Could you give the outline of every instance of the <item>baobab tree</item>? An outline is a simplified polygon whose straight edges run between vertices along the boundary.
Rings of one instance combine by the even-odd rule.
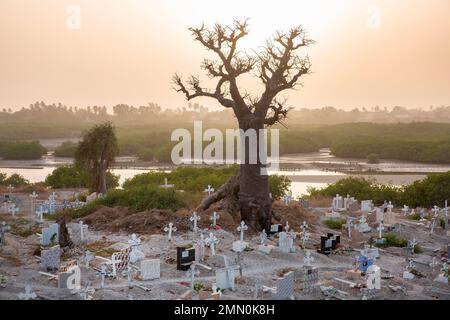
[[[213,28],[208,28],[203,25],[198,28],[190,28],[194,39],[215,55],[215,60],[205,59],[201,67],[210,78],[217,81],[214,90],[208,90],[202,86],[198,77],[191,75],[185,82],[177,73],[173,78],[175,89],[185,95],[188,101],[200,97],[207,97],[217,100],[223,107],[232,109],[237,119],[239,127],[245,132],[250,129],[259,130],[282,122],[287,116],[289,109],[286,105],[286,101],[277,99],[281,92],[298,87],[302,76],[310,73],[310,62],[308,56],[299,56],[298,50],[314,43],[301,26],[295,27],[286,32],[276,32],[272,38],[267,41],[261,52],[249,54],[238,50],[238,42],[248,34],[248,21],[235,21],[230,25],[215,24]],[[239,174],[203,202],[201,206],[204,210],[214,202],[224,199],[229,203],[228,207],[240,210],[241,218],[254,228],[258,230],[264,229],[269,230],[272,214],[272,200],[269,195],[268,175],[261,175],[261,169],[265,166],[257,154],[257,163],[249,163],[249,139],[244,142],[245,155],[244,160],[240,165]],[[255,77],[264,84],[264,91],[257,97],[242,93],[237,81],[239,77],[247,74]]]

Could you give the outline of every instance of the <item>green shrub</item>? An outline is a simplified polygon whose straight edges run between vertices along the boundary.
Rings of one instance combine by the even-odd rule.
[[[410,214],[409,219],[419,221],[421,219],[421,215],[419,213],[415,213],[411,215]]]
[[[47,153],[47,150],[37,141],[30,141],[32,142],[25,141],[21,141],[13,142],[7,141],[9,142],[0,142],[0,155],[3,159],[10,160],[29,160],[40,159],[43,155]]]
[[[377,243],[376,246],[381,248],[392,247],[402,247],[400,248],[406,247],[408,242],[407,240],[403,238],[399,238],[396,233],[391,232],[389,233],[387,233],[384,235],[385,241],[384,243]]]
[[[341,230],[342,226],[342,225],[346,223],[346,220],[344,219],[327,219],[329,220],[325,220],[324,223],[328,228],[335,230]]]
[[[65,157],[74,158],[77,148],[78,144],[71,141],[68,141],[64,142],[59,146],[55,149],[54,154],[55,156],[60,157]]]
[[[27,186],[30,184],[29,180],[25,179],[22,175],[16,173],[12,174],[11,174],[8,178],[6,174],[2,173],[0,175],[0,185],[8,186],[11,185],[15,187],[20,186]]]
[[[86,170],[80,166],[72,165],[68,165],[56,168],[52,173],[47,176],[45,180],[45,184],[53,188],[88,188],[90,185],[89,181],[90,177]],[[110,172],[107,172],[106,179],[107,185],[109,189],[116,188],[119,184],[119,177],[115,175]]]

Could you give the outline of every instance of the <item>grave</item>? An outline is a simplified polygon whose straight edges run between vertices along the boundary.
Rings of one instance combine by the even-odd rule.
[[[263,230],[260,235],[260,244],[258,247],[258,251],[263,253],[270,254],[274,247],[274,246],[266,244],[267,240],[267,235],[265,231],[266,230]]]
[[[372,200],[364,200],[362,201],[361,202],[361,211],[362,213],[366,213],[370,212],[374,209],[374,205]]]
[[[287,253],[293,253],[295,252],[294,243],[293,245],[294,239],[295,238],[291,236],[290,233],[285,232],[281,232],[277,235],[279,236],[279,240],[278,247],[282,252]]]
[[[129,244],[131,248],[130,257],[130,261],[131,263],[135,263],[145,258],[145,254],[139,249],[141,242],[140,238],[135,234],[133,233],[128,241],[128,245]]]
[[[366,217],[363,215],[362,215],[359,221],[359,223],[356,227],[358,231],[360,231],[362,233],[366,233],[371,232],[372,229],[371,228],[366,221]]]
[[[240,240],[238,241],[234,241],[232,245],[232,250],[236,252],[242,252],[247,248],[249,244],[247,244],[249,243],[244,241],[244,232],[249,229],[248,228],[248,227],[243,220],[240,225],[237,227],[237,231],[240,232]]]
[[[71,230],[71,234],[70,234],[72,242],[76,245],[83,245],[87,243],[88,243],[89,234],[89,230],[88,225],[82,224],[84,223],[80,220],[78,224],[76,224],[72,225],[70,229]]]
[[[300,272],[297,272],[297,276],[295,276],[295,282],[299,283],[300,287],[304,294],[308,294],[309,295],[314,294],[317,288],[319,276],[318,275],[318,268],[316,267],[308,266],[304,266],[301,270]]]
[[[6,231],[7,233],[10,229],[10,226],[6,225],[6,222],[3,221],[0,225],[0,246],[4,246],[6,243],[5,237]]]
[[[219,213],[218,215],[216,211],[214,211],[210,219],[212,222],[211,226],[214,228],[217,226],[217,221],[220,217]]]
[[[333,211],[338,211],[345,210],[342,196],[341,196],[338,194],[335,195],[337,196],[333,198],[332,203],[332,207]]]
[[[144,280],[150,280],[159,279],[160,277],[160,260],[158,259],[145,259],[140,262],[140,275],[143,281]]]
[[[362,250],[362,255],[363,255],[374,261],[380,256],[379,253],[379,249],[375,247],[365,247],[363,251]]]
[[[41,265],[44,269],[45,270],[58,270],[60,266],[60,256],[61,252],[59,244],[55,246],[47,249],[41,249]]]
[[[19,293],[18,296],[19,300],[33,300],[37,298],[37,296],[32,290],[30,285],[27,285],[25,288],[25,293]]]
[[[58,273],[58,288],[61,289],[80,290],[81,288],[81,271],[80,267],[76,266],[71,266],[67,271],[61,272]]]
[[[276,234],[283,231],[283,226],[280,224],[275,224],[271,225],[270,229],[269,234]]]
[[[167,232],[167,235],[168,241],[171,241],[172,239],[173,232],[177,231],[177,230],[176,226],[175,228],[172,222],[170,222],[168,226],[164,228],[164,232]]]
[[[194,211],[192,216],[188,219],[192,222],[193,222],[193,232],[196,233],[197,233],[198,229],[198,222],[200,219],[200,215],[199,217],[195,211]]]
[[[334,219],[339,219],[341,216],[342,215],[338,212],[333,210],[330,212],[326,212],[325,216],[327,217],[325,218]]]
[[[211,252],[211,256],[215,256],[216,254],[216,245],[217,245],[219,241],[217,237],[211,232],[210,231],[209,237],[205,239],[205,244],[209,246]]]
[[[379,266],[375,265],[370,265],[367,269],[367,278],[366,285],[369,290],[380,290],[381,288],[381,270]]]
[[[373,265],[373,260],[364,255],[360,255],[358,258],[358,270],[362,272],[362,273],[366,273],[369,267]]]
[[[287,273],[286,273],[283,277],[278,279],[277,281],[275,297],[276,300],[293,300],[294,298],[294,273],[295,272],[291,271]]]
[[[193,247],[188,247],[190,248],[184,247],[177,247],[177,270],[185,271],[189,270],[190,266],[195,260],[195,248]]]
[[[340,237],[339,235],[335,235],[332,233],[327,233],[327,235],[325,236],[321,236],[321,244],[319,252],[327,255],[331,253],[331,251],[335,250],[340,243]]]
[[[224,260],[224,263],[225,267],[223,268],[218,269],[215,271],[216,279],[216,284],[217,288],[221,290],[225,289],[229,289],[233,291],[235,288],[235,278],[237,277],[239,270],[239,266],[235,265],[234,266],[230,266],[228,262],[228,258],[225,256],[223,256]]]
[[[56,223],[52,224],[47,228],[42,228],[41,245],[44,246],[48,246],[53,244],[54,245],[59,243],[59,225]]]

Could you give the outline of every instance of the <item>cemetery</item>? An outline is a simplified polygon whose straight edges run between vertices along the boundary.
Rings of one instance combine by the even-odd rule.
[[[98,196],[89,194],[84,203],[74,196],[79,190],[57,190],[30,192],[9,190],[7,197],[3,197],[0,216],[0,300],[43,300],[243,300],[247,299],[268,300],[383,300],[450,299],[448,272],[450,230],[448,226],[448,207],[412,208],[387,201],[379,207],[369,200],[359,201],[349,195],[330,198],[326,202],[309,199],[308,206],[289,195],[272,201],[274,214],[270,229],[258,232],[216,204],[207,209],[151,210],[130,213],[127,208],[102,207],[93,213],[81,218],[66,218],[63,213],[66,208],[79,209]],[[338,214],[342,227],[331,229],[325,222],[336,218],[330,216],[330,211]],[[214,188],[205,185],[204,197],[215,193]],[[172,188],[166,179],[160,188]],[[418,211],[422,217],[418,220],[411,218]]]

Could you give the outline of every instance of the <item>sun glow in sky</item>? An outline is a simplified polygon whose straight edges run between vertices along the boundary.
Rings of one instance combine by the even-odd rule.
[[[143,105],[149,102],[156,102],[165,107],[179,107],[187,105],[182,96],[171,90],[170,78],[174,73],[203,75],[199,67],[203,58],[210,55],[192,39],[187,27],[218,22],[229,23],[235,18],[250,18],[250,34],[241,44],[244,51],[259,50],[267,38],[277,30],[284,30],[301,23],[317,43],[300,53],[309,55],[313,64],[313,74],[303,79],[304,89],[287,93],[290,105],[301,107],[334,106],[344,108],[383,106],[427,107],[431,105],[450,105],[450,0],[286,0],[272,1],[230,0],[226,1],[204,0],[13,0],[0,0],[0,108],[19,108],[40,100],[77,106],[100,105],[112,106],[119,103]],[[80,7],[80,30],[71,30],[66,26],[69,15],[66,11],[71,4]],[[256,94],[260,88],[257,80],[245,78],[239,83],[242,88]],[[213,107],[217,105],[207,100],[200,100],[202,104]],[[374,8],[380,13],[374,21]]]

